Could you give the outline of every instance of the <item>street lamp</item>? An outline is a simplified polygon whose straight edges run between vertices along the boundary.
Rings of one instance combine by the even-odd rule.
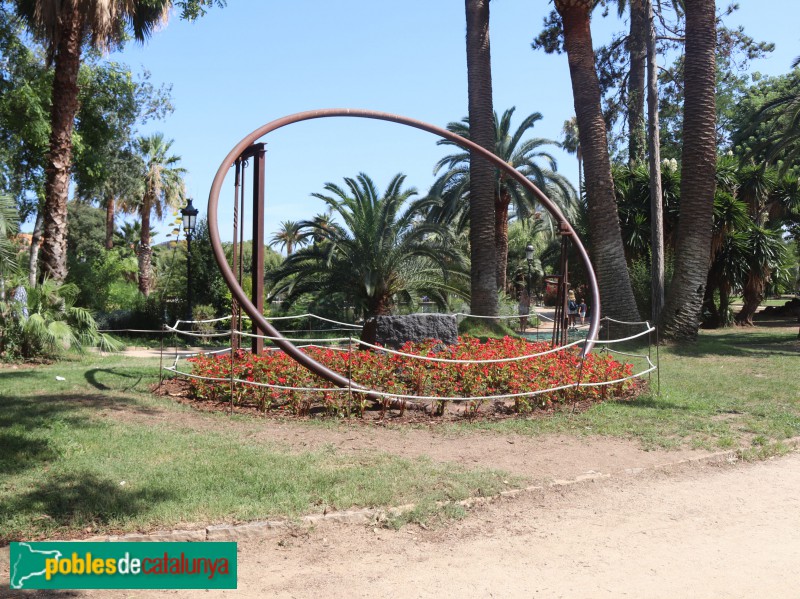
[[[532,245],[528,244],[526,248],[526,259],[528,267],[527,289],[528,297],[531,298],[531,286],[532,270],[532,266],[534,258],[534,249]]]
[[[196,219],[198,211],[192,204],[192,200],[188,198],[187,206],[180,210],[182,217],[182,223],[183,229],[186,235],[187,243],[187,300],[186,321],[192,321],[192,285],[191,262],[191,242],[196,226]]]

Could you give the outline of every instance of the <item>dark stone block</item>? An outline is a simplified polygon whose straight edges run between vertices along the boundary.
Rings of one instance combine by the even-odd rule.
[[[379,316],[367,319],[364,325],[361,339],[369,343],[382,345],[396,350],[408,341],[419,342],[429,339],[437,339],[448,345],[458,344],[458,334],[456,318],[452,316],[439,314],[415,314],[402,316]]]

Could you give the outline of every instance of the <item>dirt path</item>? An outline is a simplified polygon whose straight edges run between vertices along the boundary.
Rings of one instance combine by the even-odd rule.
[[[399,531],[333,524],[295,537],[239,542],[239,590],[234,592],[209,591],[121,592],[62,592],[57,597],[143,597],[336,598],[499,597],[797,597],[800,574],[800,538],[795,531],[800,518],[800,452],[765,462],[727,466],[685,466],[676,470],[649,472],[517,497],[472,509],[466,519],[431,531],[410,524]]]

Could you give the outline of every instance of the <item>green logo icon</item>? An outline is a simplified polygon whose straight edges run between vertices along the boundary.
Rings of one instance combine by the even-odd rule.
[[[10,589],[237,589],[237,564],[236,543],[209,543],[55,542],[21,542],[10,544]]]

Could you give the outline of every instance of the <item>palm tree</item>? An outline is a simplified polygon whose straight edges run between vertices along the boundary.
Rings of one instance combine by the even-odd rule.
[[[268,247],[278,246],[286,249],[287,255],[291,255],[296,246],[303,246],[306,242],[306,238],[301,229],[300,224],[294,221],[283,221],[280,228],[272,237]]]
[[[697,337],[710,257],[713,216],[713,201],[716,184],[716,102],[715,98],[716,72],[715,61],[716,21],[714,0],[686,0],[685,5],[686,27],[684,124],[681,169],[681,212],[677,237],[675,270],[662,314],[661,328],[666,337],[691,340]]]
[[[471,281],[471,310],[474,315],[495,316],[499,315],[499,303],[497,293],[497,259],[495,247],[494,167],[483,158],[470,161],[470,197],[469,201],[472,226],[470,227]],[[493,119],[492,87],[489,30],[489,0],[465,0],[468,91],[468,112],[470,120],[470,139],[487,150],[492,151],[495,145],[495,129]]]
[[[313,228],[304,230],[302,239],[304,244],[309,242],[316,244],[323,242],[324,239],[320,231],[326,231],[330,229],[332,225],[332,215],[331,210],[328,210],[323,213],[316,214],[312,219],[314,226]]]
[[[16,257],[17,253],[16,248],[12,240],[18,232],[19,228],[19,220],[17,211],[12,198],[6,195],[0,195],[0,300],[4,299],[5,285],[5,280],[10,275],[17,274],[19,269]]]
[[[744,300],[743,307],[736,316],[736,323],[742,325],[753,325],[753,317],[758,307],[764,298],[764,292],[774,273],[779,267],[784,258],[785,249],[782,240],[782,230],[759,226],[752,226],[745,232],[745,248],[740,258],[746,266],[747,273],[742,288]]]
[[[67,203],[72,161],[72,135],[78,107],[78,74],[81,62],[83,45],[86,40],[95,48],[105,49],[119,45],[130,31],[139,42],[144,42],[158,25],[166,21],[172,4],[171,0],[14,0],[17,13],[22,17],[33,34],[46,45],[49,59],[54,65],[52,97],[50,145],[46,169],[44,218],[44,238],[41,250],[43,274],[62,282],[67,274],[66,248],[67,238]]]
[[[583,197],[582,156],[579,135],[576,117],[574,116],[564,122],[562,129],[563,139],[561,146],[568,154],[575,154],[578,164],[578,191],[579,197]]]
[[[362,172],[355,178],[345,178],[344,188],[330,182],[325,185],[326,193],[311,194],[326,203],[343,224],[332,221],[325,226],[315,221],[302,221],[300,226],[310,234],[319,236],[322,241],[293,252],[269,277],[274,284],[272,296],[281,295],[289,305],[307,293],[317,297],[341,297],[366,317],[390,314],[395,297],[412,294],[427,295],[442,305],[446,303],[447,293],[459,293],[454,281],[459,278],[465,279],[466,262],[463,255],[452,247],[447,229],[420,220],[415,203],[404,209],[404,203],[418,192],[413,188],[403,189],[405,175],[399,174],[394,177],[383,194],[379,194],[372,180]]]
[[[109,172],[102,191],[101,205],[106,211],[106,233],[105,246],[108,251],[113,248],[115,228],[115,218],[118,213],[129,214],[137,211],[137,201],[143,194],[143,181],[137,174],[140,158],[133,152],[127,148],[116,153],[105,167]]]
[[[497,156],[522,173],[549,196],[562,210],[567,218],[574,217],[578,200],[574,188],[565,178],[556,172],[556,161],[552,155],[542,150],[543,146],[551,145],[558,146],[558,142],[543,138],[530,138],[523,141],[523,137],[543,116],[537,112],[527,116],[512,134],[511,121],[515,108],[504,111],[501,118],[494,114],[495,141],[493,151]],[[536,203],[519,183],[496,171],[493,177],[493,194],[495,221],[495,242],[497,265],[496,277],[498,288],[505,291],[508,254],[508,228],[509,208],[513,206],[515,217],[527,219],[537,211]],[[442,200],[431,215],[434,220],[465,221],[457,216],[465,205],[465,199],[471,197],[471,181],[470,154],[466,150],[439,159],[434,172],[438,173],[443,169],[447,169],[432,186],[431,196]],[[460,122],[451,122],[446,126],[449,130],[467,139],[472,135],[468,116]],[[452,146],[458,145],[448,140],[440,140],[436,144]],[[540,166],[539,161],[545,162],[545,166]],[[470,219],[472,227],[475,219]]]
[[[138,149],[144,163],[143,179],[144,183],[144,192],[138,209],[141,222],[141,236],[138,251],[139,273],[139,289],[146,297],[152,289],[151,274],[152,250],[150,245],[151,235],[150,219],[153,212],[160,220],[167,208],[177,208],[184,200],[184,183],[182,177],[186,170],[176,165],[182,158],[169,154],[173,140],[165,141],[163,134],[156,133],[149,136],[138,138]]]
[[[24,357],[45,356],[56,356],[70,349],[82,350],[85,346],[96,346],[106,351],[117,351],[122,346],[116,341],[98,331],[97,325],[89,310],[74,305],[81,290],[73,283],[62,284],[46,277],[39,285],[28,289],[27,300],[29,315],[21,325],[21,352]]]
[[[606,315],[625,321],[633,321],[639,318],[626,263],[615,199],[605,124],[601,104],[600,90],[592,44],[590,16],[597,0],[555,0],[555,7],[562,20],[565,47],[568,56],[575,110],[584,165],[589,224],[590,248]]]
[[[116,231],[114,237],[114,242],[117,247],[121,249],[124,255],[133,256],[138,256],[138,251],[141,239],[141,224],[138,220],[133,222],[124,222]]]

